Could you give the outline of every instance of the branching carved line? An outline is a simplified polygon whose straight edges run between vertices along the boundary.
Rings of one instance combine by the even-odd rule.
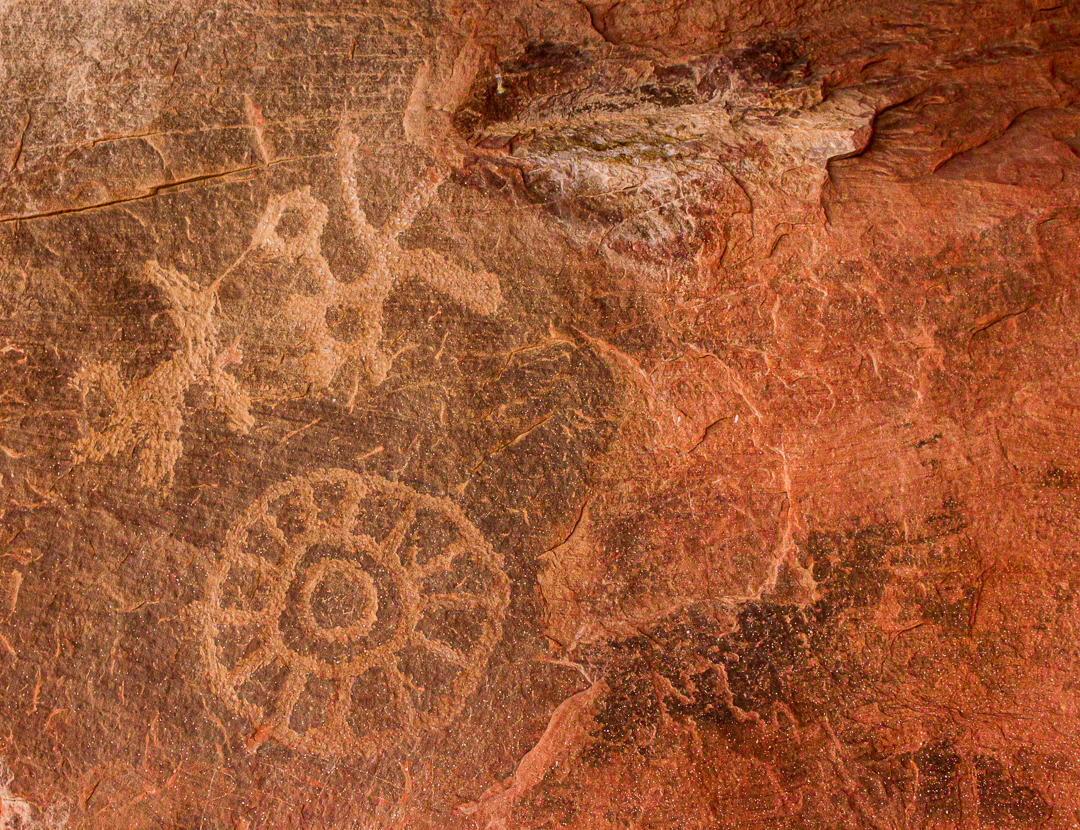
[[[329,387],[343,372],[353,372],[348,407],[354,404],[362,376],[375,386],[385,381],[393,358],[381,349],[383,305],[400,279],[417,278],[477,313],[491,315],[498,309],[502,299],[498,278],[483,271],[465,269],[429,248],[403,249],[398,241],[435,197],[447,174],[431,167],[381,228],[372,227],[360,205],[355,158],[360,145],[355,135],[343,129],[336,142],[342,197],[351,228],[358,242],[368,250],[370,257],[366,273],[352,283],[337,280],[321,250],[320,242],[328,214],[326,206],[313,197],[308,186],[270,199],[252,242],[269,253],[303,265],[315,279],[314,292],[291,295],[283,312],[301,330],[309,348],[302,365],[308,382],[320,389]],[[330,312],[357,315],[359,328],[350,339],[340,339],[326,322]],[[279,232],[281,220],[290,211],[305,217],[304,227],[287,239]]]
[[[100,389],[114,410],[103,430],[90,429],[75,447],[80,460],[99,460],[140,447],[139,474],[142,485],[172,488],[174,467],[183,450],[180,436],[184,421],[184,398],[191,387],[205,383],[213,392],[213,406],[224,414],[231,430],[245,434],[255,422],[249,411],[250,401],[226,366],[242,360],[236,346],[222,348],[218,341],[218,326],[215,314],[218,302],[217,292],[221,277],[205,289],[179,272],[149,261],[143,277],[160,291],[169,304],[168,315],[180,333],[180,347],[170,359],[158,365],[148,376],[127,386],[122,381],[117,363],[94,364],[80,370],[73,382],[85,395],[93,386]]]

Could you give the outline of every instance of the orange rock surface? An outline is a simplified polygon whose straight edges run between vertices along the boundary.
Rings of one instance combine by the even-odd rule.
[[[1075,2],[488,0],[400,3],[65,2],[0,5],[0,166],[0,830],[466,828],[1072,828],[1080,821],[1080,298],[1080,9]]]

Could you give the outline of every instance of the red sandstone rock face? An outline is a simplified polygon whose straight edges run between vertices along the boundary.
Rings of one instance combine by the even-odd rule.
[[[1075,268],[1080,254],[1080,10],[1071,4],[586,2],[375,5],[10,4],[3,8],[4,177],[0,182],[0,757],[0,827],[187,828],[505,827],[1071,828],[1080,818],[1077,687],[1080,608],[1080,346]]]

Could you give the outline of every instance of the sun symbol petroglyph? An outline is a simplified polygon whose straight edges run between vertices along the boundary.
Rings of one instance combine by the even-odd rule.
[[[295,750],[326,756],[372,755],[406,735],[446,728],[478,685],[499,636],[509,600],[509,582],[498,555],[454,503],[378,477],[333,468],[294,478],[273,487],[255,502],[231,530],[208,576],[205,599],[195,607],[201,649],[211,688],[232,712],[248,719],[254,731],[246,741],[252,750],[270,737]]]
[[[118,364],[111,362],[93,364],[78,371],[73,383],[86,395],[96,385],[108,400],[112,412],[103,430],[89,429],[75,447],[78,460],[98,460],[139,447],[139,477],[144,486],[172,487],[174,468],[183,450],[180,436],[184,421],[183,411],[185,394],[196,384],[207,384],[213,393],[213,406],[223,413],[231,430],[246,433],[253,424],[248,397],[225,367],[242,360],[237,344],[222,348],[218,341],[218,325],[214,315],[218,300],[217,291],[224,274],[204,289],[181,273],[150,260],[145,267],[144,279],[156,287],[168,302],[167,314],[180,333],[180,345],[176,352],[145,377],[126,386],[121,378]]]
[[[398,238],[411,228],[418,214],[430,204],[447,174],[430,167],[406,199],[379,229],[370,224],[358,198],[355,159],[358,149],[357,137],[343,130],[335,143],[339,159],[342,196],[351,230],[369,255],[366,272],[353,282],[337,280],[319,246],[327,220],[327,208],[311,195],[310,188],[297,189],[269,200],[252,243],[274,255],[305,266],[314,277],[315,291],[289,296],[284,312],[308,340],[309,350],[303,360],[306,379],[318,388],[327,388],[343,372],[352,371],[350,406],[355,399],[362,376],[375,386],[385,381],[393,358],[381,349],[383,305],[400,278],[416,277],[476,313],[487,315],[497,312],[502,300],[498,278],[484,271],[465,269],[429,248],[402,249]],[[327,322],[329,316],[347,319],[349,334],[340,337]],[[283,232],[281,228],[285,216],[300,216],[300,227]]]

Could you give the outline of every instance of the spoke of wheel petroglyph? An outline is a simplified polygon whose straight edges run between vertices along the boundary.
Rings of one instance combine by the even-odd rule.
[[[422,596],[422,606],[424,610],[471,610],[488,606],[490,601],[486,598],[479,595],[464,592],[462,593],[448,593],[430,594]]]
[[[414,568],[418,552],[418,548],[416,544],[411,544],[407,547],[403,547],[399,546],[398,555],[398,561],[402,564],[402,568],[405,574],[411,574]]]
[[[334,515],[317,518],[309,535],[311,543],[327,543],[348,546],[357,542],[358,537],[350,532],[350,528],[356,526],[355,517],[343,516],[335,511]],[[355,512],[358,508],[354,506],[351,511]]]
[[[294,710],[306,685],[308,679],[306,674],[294,666],[290,668],[288,676],[282,689],[276,700],[276,711],[273,718],[277,724],[288,728]]]
[[[360,500],[370,493],[370,487],[361,487],[358,482],[350,479],[346,481],[346,488],[343,503],[351,507],[358,507]]]
[[[370,304],[371,296],[370,287],[367,279],[362,278],[354,282],[346,284],[338,284],[334,291],[336,300],[349,307],[363,307]]]
[[[261,576],[266,576],[273,575],[276,571],[275,565],[266,559],[258,555],[250,553],[242,549],[232,550],[229,557],[230,563],[234,566],[239,565],[250,569],[257,572]]]
[[[275,521],[263,512],[241,536],[241,541],[259,524],[282,548],[287,547],[287,540],[282,530],[277,526]]]
[[[446,661],[463,668],[468,667],[468,660],[467,655],[442,642],[431,639],[419,631],[414,631],[410,639],[416,644]]]
[[[403,568],[400,557],[400,550],[408,531],[414,523],[416,518],[416,509],[414,500],[410,500],[405,507],[389,533],[380,546],[380,560],[388,561],[393,570],[399,570]]]
[[[357,549],[368,555],[377,556],[381,549],[380,546],[373,537],[367,534],[356,533],[351,536],[352,543],[356,546]]]
[[[360,496],[356,488],[350,485],[347,489],[345,494],[338,506],[340,519],[340,526],[345,529],[350,529],[355,526],[358,517]]]
[[[416,569],[415,576],[421,580],[440,572],[447,571],[451,568],[455,559],[464,551],[468,549],[466,543],[459,539],[448,545],[445,551],[433,557]]]
[[[346,718],[352,702],[353,687],[357,679],[355,675],[349,675],[339,679],[335,687],[335,695],[328,708],[325,727],[333,732],[344,733],[350,730]]]
[[[306,481],[300,481],[296,492],[300,495],[302,503],[307,512],[307,521],[309,522],[313,520],[317,514],[318,508],[315,498],[314,489],[310,482]]]
[[[354,410],[355,403],[360,390],[360,386],[361,372],[356,370],[353,374],[353,381],[345,405],[346,410],[351,414]]]
[[[411,726],[416,714],[416,708],[409,694],[410,683],[391,658],[383,667],[384,672],[388,679],[400,714],[407,725]]]
[[[284,552],[277,563],[277,578],[279,582],[283,577],[286,581],[280,588],[283,592],[286,588],[288,580],[292,578],[296,565],[307,551],[307,545],[303,545],[291,544],[286,547]],[[273,590],[276,595],[279,591],[279,585],[276,583]]]
[[[340,528],[328,522],[318,522],[310,534],[310,543],[317,544],[328,544],[332,545],[343,541],[343,534]]]
[[[262,644],[251,654],[241,659],[228,675],[232,688],[239,689],[250,677],[256,671],[271,662],[274,656],[274,650],[267,644]]]
[[[227,625],[240,627],[250,625],[259,625],[267,622],[268,616],[265,611],[257,612],[246,609],[234,608],[219,606],[209,608],[209,613],[212,619],[220,625]]]

